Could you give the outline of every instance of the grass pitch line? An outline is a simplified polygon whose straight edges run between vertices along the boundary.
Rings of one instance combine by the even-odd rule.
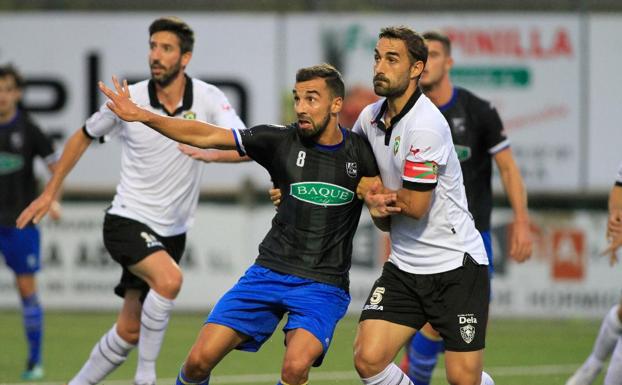
[[[523,366],[506,366],[488,367],[484,369],[493,377],[520,376],[572,374],[581,364],[566,364],[564,365],[545,365]],[[269,374],[224,375],[214,375],[209,383],[213,384],[233,384],[272,383],[279,379],[280,373],[273,373]],[[311,380],[358,380],[359,378],[355,371],[311,372]],[[22,382],[17,383],[5,383],[0,385],[58,385],[58,382],[34,382],[30,383]],[[111,385],[126,385],[133,381],[127,380],[105,380],[102,384]],[[434,370],[433,378],[444,378],[445,374],[443,370]],[[160,378],[157,383],[175,383],[175,378]]]

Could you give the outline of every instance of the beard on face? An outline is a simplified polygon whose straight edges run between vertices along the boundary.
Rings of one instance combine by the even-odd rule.
[[[172,82],[181,71],[181,59],[167,70],[160,62],[156,60],[151,64],[151,68],[158,67],[163,69],[164,71],[162,74],[157,76],[153,74],[153,70],[151,74],[152,79],[161,87],[165,87],[171,84]]]
[[[302,119],[309,121],[311,123],[312,129],[308,130],[303,129],[298,126],[298,132],[301,137],[307,139],[315,139],[319,137],[326,129],[329,123],[330,119],[330,113],[327,113],[323,120],[320,124],[316,124],[310,117],[306,118],[304,115],[297,118]]]
[[[389,97],[396,97],[402,95],[407,89],[409,85],[410,79],[406,77],[400,82],[394,85],[392,85],[390,80],[383,75],[380,74],[373,77],[374,87],[374,91],[378,96]]]

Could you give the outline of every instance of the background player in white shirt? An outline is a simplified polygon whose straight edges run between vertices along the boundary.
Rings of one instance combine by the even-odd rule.
[[[611,356],[604,383],[606,385],[622,385],[622,298],[620,303],[612,307],[603,320],[600,330],[591,353],[583,364],[566,383],[566,385],[589,385],[593,382],[600,372],[607,358]],[[604,254],[608,255],[612,266],[618,262],[617,252],[622,245],[622,164],[621,162],[615,183],[610,192],[608,205],[609,209],[609,214],[606,237],[610,243]]]
[[[491,377],[482,372],[489,293],[487,259],[482,240],[468,211],[460,167],[453,145],[448,124],[440,112],[418,88],[418,80],[427,59],[427,50],[423,38],[407,27],[389,27],[382,30],[375,50],[374,91],[385,98],[365,108],[352,130],[366,136],[371,143],[385,188],[396,190],[401,214],[374,219],[379,228],[391,231],[391,253],[382,275],[375,283],[362,312],[354,349],[355,365],[364,385],[413,384],[393,361],[400,347],[428,321],[440,332],[446,343],[446,372],[448,382],[453,385],[493,384]],[[375,193],[375,189],[360,192],[367,198]]]
[[[155,362],[159,352],[172,308],[182,284],[182,274],[178,264],[184,249],[186,232],[191,224],[198,198],[202,164],[179,151],[178,144],[141,124],[123,122],[104,105],[68,140],[53,176],[42,194],[18,217],[18,227],[25,227],[29,222],[38,223],[49,209],[53,197],[65,178],[94,138],[101,138],[114,132],[118,134],[122,142],[121,176],[112,205],[107,211],[104,223],[104,243],[113,258],[123,266],[123,275],[114,292],[125,299],[115,324],[94,347],[89,358],[80,371],[68,384],[73,385],[97,383],[125,361],[130,351],[138,344],[139,355],[134,384],[154,384],[156,379]],[[156,19],[149,28],[151,79],[130,86],[135,101],[157,114],[209,121],[219,125],[240,128],[244,126],[222,92],[215,87],[186,75],[185,70],[191,59],[195,33],[184,21],[174,17]]]

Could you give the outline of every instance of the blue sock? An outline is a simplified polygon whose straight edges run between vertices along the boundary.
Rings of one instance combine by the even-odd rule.
[[[419,332],[412,338],[408,348],[409,367],[409,371],[408,375],[414,385],[429,385],[433,371],[437,363],[438,358],[438,354],[444,350],[444,344],[442,340],[433,340]]]
[[[183,373],[183,365],[180,369],[180,370],[176,379],[176,385],[209,385],[209,382],[210,376],[203,380],[191,380],[186,377]]]
[[[23,312],[23,322],[26,336],[28,341],[29,349],[28,367],[30,368],[35,365],[41,363],[41,350],[43,330],[43,310],[39,302],[37,295],[35,294],[27,298],[22,298]]]
[[[280,379],[277,383],[276,385],[290,385],[288,384],[282,381],[284,380]],[[304,385],[308,385],[309,383],[309,381],[308,381],[303,384]]]

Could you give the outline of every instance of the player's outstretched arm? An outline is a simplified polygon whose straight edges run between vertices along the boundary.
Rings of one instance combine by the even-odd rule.
[[[130,98],[130,92],[126,79],[122,86],[114,75],[112,79],[116,92],[107,87],[103,82],[99,81],[99,88],[110,100],[107,104],[108,108],[123,120],[130,122],[134,121],[141,122],[173,140],[201,148],[215,148],[225,150],[236,149],[235,140],[231,130],[200,121],[172,118],[158,115],[136,105]]]
[[[31,222],[35,224],[39,223],[40,221],[52,207],[59,192],[65,178],[81,157],[84,152],[88,147],[92,140],[86,135],[82,129],[78,129],[67,142],[60,158],[54,165],[52,176],[46,185],[44,190],[38,198],[31,202],[29,206],[24,209],[17,219],[16,226],[21,229],[28,225]]]
[[[203,149],[180,143],[178,146],[179,150],[186,155],[194,159],[202,161],[206,163],[239,163],[253,160],[247,156],[240,156],[238,152],[234,150],[230,150],[226,151],[210,149]]]
[[[54,199],[50,205],[49,214],[52,219],[56,221],[60,220],[62,213],[62,208],[60,202],[62,194],[62,188],[59,188],[54,197]],[[51,175],[54,175],[56,169],[57,163],[48,164],[48,168]]]

